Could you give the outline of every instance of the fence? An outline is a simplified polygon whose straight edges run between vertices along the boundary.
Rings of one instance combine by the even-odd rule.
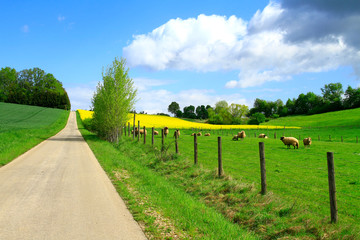
[[[335,224],[338,220],[338,214],[336,194],[335,176],[334,161],[334,155],[331,151],[327,153],[328,179],[328,183],[329,193],[327,197],[324,193],[317,196],[322,199],[330,199],[330,204],[331,222]],[[267,194],[267,190],[268,186],[266,179],[265,151],[264,142],[259,142],[260,170],[260,176],[261,194],[263,195]],[[218,143],[217,148],[218,156],[218,176],[221,177],[224,172],[223,166],[222,151],[222,147],[221,136],[217,137]],[[198,138],[196,134],[194,134],[194,164],[198,166]],[[225,134],[223,135],[229,136],[229,133],[237,132],[238,130],[234,130],[227,131],[221,130],[213,130],[205,131],[201,129],[194,132],[207,132]],[[164,150],[165,140],[165,134],[162,128],[161,135],[161,149]],[[178,137],[176,133],[174,136],[175,140],[175,153],[179,155]],[[139,143],[140,139],[140,131],[137,134],[134,127],[133,140],[137,135]],[[152,146],[154,146],[154,128],[152,128],[151,135],[152,142]],[[146,128],[144,125],[143,129],[144,137],[144,144],[146,144]],[[349,203],[343,203],[341,204],[355,208],[357,207]],[[292,182],[295,187],[301,189],[301,187],[297,186],[300,183],[296,182],[297,183]],[[346,196],[353,199],[359,200],[359,198],[352,196]],[[341,214],[346,214],[345,210],[340,209]],[[140,121],[138,121],[138,125],[137,129],[140,129]],[[128,125],[129,136],[130,138],[130,125]],[[277,135],[274,131],[274,138],[276,139]],[[303,191],[306,191],[306,187],[303,187],[302,186]],[[309,209],[313,214],[317,213]],[[256,132],[254,132],[254,137],[256,137]],[[303,186],[305,186],[308,184],[303,183]],[[314,170],[309,168],[305,170]],[[193,132],[196,129],[192,129]],[[250,138],[251,134],[248,135]],[[291,179],[289,182],[291,183]]]

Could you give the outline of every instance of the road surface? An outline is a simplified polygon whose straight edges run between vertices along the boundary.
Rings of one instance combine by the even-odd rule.
[[[103,240],[118,239],[146,239],[144,234],[129,212],[97,160],[77,129],[75,112],[71,112],[67,125],[62,131],[55,136],[45,141],[0,169],[0,239],[8,240],[17,239],[25,240],[30,239],[61,239],[65,240],[82,239],[99,239]]]

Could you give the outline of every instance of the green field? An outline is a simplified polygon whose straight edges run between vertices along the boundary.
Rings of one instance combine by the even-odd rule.
[[[360,138],[360,109],[342,111],[310,116],[301,116],[278,119],[267,123],[271,125],[286,125],[296,126],[298,122],[303,123],[298,125],[309,127],[296,130],[292,129],[262,130],[245,130],[248,137],[242,141],[232,141],[232,136],[239,130],[225,131],[202,131],[211,133],[210,137],[198,136],[198,160],[202,168],[216,172],[217,166],[217,137],[222,136],[223,167],[226,175],[249,184],[254,183],[256,188],[260,191],[260,170],[258,142],[263,141],[265,145],[266,166],[267,172],[268,191],[283,200],[285,204],[293,204],[309,218],[315,221],[328,223],[330,219],[327,167],[327,152],[334,152],[338,214],[340,221],[337,225],[346,228],[345,232],[360,232],[360,143],[356,143],[358,135]],[[193,163],[194,139],[191,135],[192,131],[182,129],[179,144],[179,150],[182,157],[189,163]],[[279,139],[281,135],[292,136],[297,138],[312,137],[313,142],[310,148],[305,148],[300,140],[300,149],[288,149]],[[174,137],[167,137],[164,144],[169,148],[168,153],[173,154],[175,150]],[[155,145],[159,150],[161,147],[161,136],[155,136]],[[266,133],[270,139],[261,139],[254,137],[261,133]],[[146,142],[151,145],[150,129]],[[140,144],[143,144],[143,139],[140,139]],[[327,127],[327,123],[332,125]]]
[[[5,103],[0,102],[0,166],[4,165],[44,140],[54,135],[64,127],[68,118],[69,112],[64,110],[33,106]]]

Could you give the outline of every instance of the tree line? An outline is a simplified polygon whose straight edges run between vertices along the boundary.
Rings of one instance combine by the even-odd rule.
[[[226,101],[220,101],[215,104],[215,107],[201,105],[195,108],[193,105],[187,106],[181,111],[178,103],[172,102],[168,107],[168,111],[178,118],[204,119],[208,119],[208,122],[214,124],[258,124],[267,121],[271,118],[275,118],[293,115],[301,115],[305,114],[309,115],[360,107],[360,88],[353,88],[350,86],[344,91],[341,83],[330,83],[321,88],[322,95],[317,95],[313,92],[309,92],[305,94],[301,93],[298,98],[288,99],[285,105],[282,100],[270,101],[256,98],[253,108],[249,109],[246,105],[237,104],[233,103],[229,105]]]
[[[257,116],[261,113],[266,118],[274,118],[295,115],[301,115],[305,114],[309,115],[335,111],[360,107],[360,88],[353,88],[350,86],[344,91],[341,83],[330,83],[321,88],[322,95],[316,95],[314,92],[302,93],[296,98],[291,99],[289,98],[285,104],[279,99],[275,101],[268,101],[257,98],[254,103],[254,107],[250,109],[249,116]]]
[[[14,103],[27,105],[31,105],[54,108],[70,110],[71,108],[70,100],[66,91],[63,87],[61,82],[54,77],[53,74],[47,73],[43,70],[39,68],[25,69],[19,72],[17,72],[14,68],[6,67],[0,70],[0,102]]]

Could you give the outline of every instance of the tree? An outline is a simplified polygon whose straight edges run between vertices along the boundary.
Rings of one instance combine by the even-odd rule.
[[[136,95],[137,91],[134,87],[134,81],[128,76],[129,69],[126,69],[126,60],[122,57],[119,61],[116,57],[112,64],[107,68],[106,72],[102,73],[103,82],[99,82],[93,97],[92,102],[94,112],[93,119],[93,126],[99,136],[111,142],[117,142],[122,133],[123,127],[128,120],[128,113],[134,108]]]
[[[195,111],[195,107],[192,105],[184,107],[183,112],[183,116],[184,118],[188,118],[195,119],[196,117]]]
[[[249,111],[248,106],[239,104],[236,104],[232,103],[229,107],[229,111],[232,116],[233,121],[231,122],[238,124],[240,124],[242,119]]]
[[[204,105],[200,105],[202,106],[198,106],[196,109],[196,114],[198,119],[207,119],[208,117],[208,112]]]
[[[342,109],[342,98],[341,96],[344,92],[342,88],[342,84],[340,83],[331,83],[327,85],[325,84],[324,88],[321,88],[321,90],[323,94],[323,98],[328,108],[327,111],[334,111]]]
[[[221,110],[221,109],[225,109],[228,108],[228,103],[224,100],[220,101],[218,101],[215,105],[215,109],[214,109],[216,114],[219,114]]]
[[[181,109],[180,108],[180,107],[178,103],[176,102],[172,102],[168,107],[168,112],[172,113],[172,114],[176,115],[176,112]]]
[[[356,88],[354,89],[350,86],[349,85],[347,89],[345,92],[344,107],[347,108],[355,108],[360,107],[360,88]]]

